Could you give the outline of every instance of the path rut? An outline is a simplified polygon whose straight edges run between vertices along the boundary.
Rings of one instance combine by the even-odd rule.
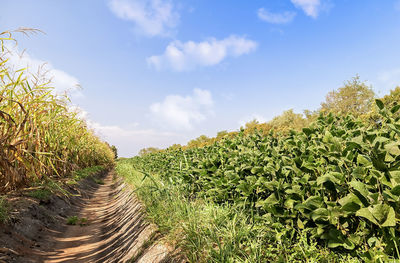
[[[44,256],[46,263],[71,262],[175,262],[179,260],[174,260],[170,252],[166,246],[157,241],[158,236],[155,227],[147,222],[144,218],[141,205],[131,190],[127,190],[123,182],[116,180],[112,171],[104,177],[104,184],[95,187],[91,187],[83,193],[76,208],[79,212],[78,217],[87,219],[87,222],[82,226],[78,224],[65,227],[64,231],[60,232],[55,232],[48,237],[54,242],[54,247],[50,252],[46,252]]]

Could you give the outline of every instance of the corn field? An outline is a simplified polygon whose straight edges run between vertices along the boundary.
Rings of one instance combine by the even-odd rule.
[[[68,110],[69,98],[65,95],[56,95],[50,81],[45,79],[43,75],[39,73],[35,75],[30,73],[25,69],[15,69],[9,62],[7,58],[10,51],[6,46],[16,44],[11,32],[0,33],[1,54],[0,52],[0,181],[0,193],[28,185],[34,181],[41,180],[48,177],[64,177],[69,175],[73,170],[94,165],[109,165],[113,163],[114,155],[109,146],[98,138],[93,133],[87,126],[84,120],[78,118],[77,113]]]

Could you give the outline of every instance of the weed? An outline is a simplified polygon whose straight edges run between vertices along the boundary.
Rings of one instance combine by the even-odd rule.
[[[84,226],[87,225],[88,221],[88,219],[86,218],[80,218],[80,224],[79,222],[80,226]]]
[[[9,209],[8,204],[6,200],[3,196],[0,196],[0,223],[6,223],[9,217]]]
[[[82,179],[84,179],[97,174],[104,170],[106,168],[103,166],[99,165],[97,166],[93,166],[78,170],[74,172],[74,180],[78,181]]]
[[[79,183],[74,179],[70,179],[66,181],[66,184],[69,185],[75,185]]]
[[[67,225],[75,225],[79,224],[81,226],[86,226],[88,223],[88,219],[86,218],[80,218],[77,216],[71,216],[67,218]]]
[[[79,219],[77,216],[71,216],[67,218],[67,225],[76,225]]]
[[[103,185],[104,185],[104,180],[97,178],[93,178],[93,181],[98,184]]]
[[[28,193],[29,196],[40,200],[42,201],[46,201],[49,200],[52,193],[49,189],[45,188],[40,189],[34,190]]]

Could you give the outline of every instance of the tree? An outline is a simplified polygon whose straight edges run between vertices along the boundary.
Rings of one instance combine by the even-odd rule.
[[[149,148],[144,148],[140,150],[138,154],[141,156],[148,155],[146,154],[154,153],[162,150],[158,149],[160,148],[151,147],[147,147]]]
[[[303,118],[303,114],[293,112],[293,108],[289,110],[285,111],[280,115],[276,117],[273,118],[269,123],[274,130],[276,131],[283,132],[287,132],[291,130],[300,130],[305,127],[308,123],[307,119]]]
[[[218,132],[216,137],[215,140],[218,141],[222,139],[223,138],[228,135],[228,131],[224,130],[219,132]]]
[[[381,99],[382,101],[388,109],[389,109],[399,104],[400,104],[400,86],[397,86],[396,88],[390,91],[390,94],[386,95]]]
[[[178,150],[182,149],[182,145],[178,144],[174,144],[170,146],[165,150]]]
[[[112,150],[114,154],[114,158],[117,159],[118,157],[118,153],[117,149],[115,145],[113,145],[111,146],[111,150]]]
[[[366,85],[365,82],[360,81],[360,77],[357,75],[349,81],[345,82],[343,87],[341,87],[337,90],[332,91],[327,94],[325,102],[321,103],[321,112],[327,112],[342,113],[346,114],[350,113],[356,116],[360,116],[369,112],[375,96],[375,94],[371,87]]]
[[[211,140],[210,138],[205,135],[204,135],[199,136],[199,137],[188,142],[187,147],[188,148],[203,147],[209,144]]]

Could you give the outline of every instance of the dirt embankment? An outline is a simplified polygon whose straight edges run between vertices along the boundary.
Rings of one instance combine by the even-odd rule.
[[[115,262],[185,262],[176,253],[162,243],[155,227],[145,221],[141,204],[121,180],[116,179],[112,171],[100,177],[105,184],[98,184],[93,180],[87,179],[81,182],[78,187],[69,189],[73,197],[54,196],[44,203],[27,197],[16,196],[10,199],[13,206],[12,219],[8,226],[0,225],[0,263],[7,262]],[[77,219],[75,225],[66,225],[66,221],[75,215]]]

